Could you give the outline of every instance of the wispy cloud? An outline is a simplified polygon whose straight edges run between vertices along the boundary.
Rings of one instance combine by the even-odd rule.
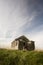
[[[38,47],[38,45],[40,45],[41,42],[43,42],[42,39],[43,38],[42,33],[43,33],[43,6],[42,6],[43,5],[42,2],[39,1],[39,0],[38,1],[37,0],[0,0],[0,41],[1,41],[1,43],[0,46],[5,45],[6,47],[8,47],[8,45],[6,46],[6,42],[8,42],[8,44],[11,42],[11,40],[15,39],[17,37],[24,34],[28,37],[29,36],[29,38],[30,38],[36,41],[36,47]],[[40,43],[39,43],[39,40],[40,40]],[[40,37],[39,37],[40,34]],[[3,42],[5,42],[3,43]],[[41,40],[40,40],[41,39]],[[42,44],[41,45],[42,45]],[[39,47],[40,48],[40,47]]]
[[[35,29],[35,28],[28,34],[25,35],[31,40],[35,41],[35,49],[38,49],[43,50],[43,25],[40,26]]]

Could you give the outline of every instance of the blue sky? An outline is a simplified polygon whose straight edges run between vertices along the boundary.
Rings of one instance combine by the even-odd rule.
[[[43,0],[0,0],[0,47],[6,47],[6,48],[11,46],[11,42],[16,38],[22,35],[24,35],[30,39],[30,40],[34,40],[35,42],[35,48],[38,49],[43,49]]]

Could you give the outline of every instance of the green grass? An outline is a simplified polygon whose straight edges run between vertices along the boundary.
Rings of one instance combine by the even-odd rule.
[[[36,51],[19,51],[21,50],[17,51],[11,50],[0,49],[0,65],[43,65],[43,51],[38,51],[40,52]]]

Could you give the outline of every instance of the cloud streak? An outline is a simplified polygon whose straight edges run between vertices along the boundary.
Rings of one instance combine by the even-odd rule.
[[[36,49],[38,47],[38,45],[40,45],[41,42],[43,42],[42,40],[43,36],[42,36],[43,34],[42,33],[43,33],[43,6],[42,6],[43,5],[42,2],[40,2],[40,0],[37,1],[37,0],[3,0],[2,1],[0,0],[0,42],[1,42],[0,47],[3,47],[3,44],[5,47],[8,47],[10,45],[10,42],[13,40],[17,37],[21,35],[23,35],[23,34],[26,35],[28,37],[29,36],[29,38],[30,38],[36,41]],[[9,44],[6,46],[6,41]],[[42,46],[42,43],[41,46]],[[41,0],[41,1],[43,1]],[[39,37],[39,36],[41,36]],[[40,43],[39,42],[40,41]],[[5,42],[3,43],[3,42]],[[39,47],[40,48],[40,46]],[[42,38],[41,37],[42,37]],[[41,40],[40,39],[41,39]]]

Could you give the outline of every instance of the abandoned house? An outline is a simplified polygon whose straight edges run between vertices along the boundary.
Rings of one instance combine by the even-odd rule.
[[[15,39],[11,44],[11,47],[16,50],[34,50],[35,48],[34,41],[32,41],[28,40],[23,34],[23,36],[19,36],[21,37]]]

